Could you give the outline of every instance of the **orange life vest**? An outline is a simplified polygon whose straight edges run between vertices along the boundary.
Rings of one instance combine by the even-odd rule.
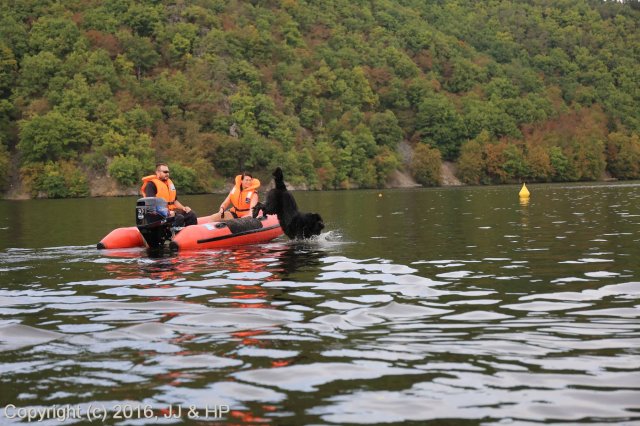
[[[241,189],[242,179],[242,174],[235,177],[235,185],[230,194],[230,201],[232,205],[230,211],[239,217],[243,217],[249,215],[250,209],[251,199],[254,193],[257,195],[256,191],[260,186],[260,181],[254,177],[248,188]]]
[[[156,197],[162,198],[167,201],[168,207],[170,211],[175,209],[174,201],[175,202],[177,196],[177,192],[175,186],[171,180],[162,181],[154,174],[142,178],[143,183],[140,189],[140,193],[142,197],[146,197],[145,192],[146,187],[149,182],[153,182],[156,187]]]

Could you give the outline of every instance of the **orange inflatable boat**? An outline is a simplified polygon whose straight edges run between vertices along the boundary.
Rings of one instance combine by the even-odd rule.
[[[175,250],[204,249],[212,249],[233,246],[262,243],[267,242],[283,234],[276,215],[270,215],[265,217],[253,218],[249,217],[221,222],[212,222],[189,226],[180,231],[170,242],[170,247]]]
[[[142,198],[137,201],[136,214],[136,226],[119,228],[112,231],[97,244],[97,249],[116,249],[140,247],[157,248],[163,247],[166,241],[170,241],[170,247],[174,250],[213,249],[241,245],[265,243],[283,234],[276,215],[272,215],[255,218],[250,217],[219,222],[211,222],[210,217],[198,218],[198,224],[185,227],[178,231],[172,227],[172,218],[168,214],[164,200],[157,198]]]

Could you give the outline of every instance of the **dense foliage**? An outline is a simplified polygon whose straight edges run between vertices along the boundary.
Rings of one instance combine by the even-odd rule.
[[[0,191],[19,181],[34,196],[64,197],[89,195],[92,181],[107,174],[124,187],[137,187],[140,177],[151,172],[156,160],[170,161],[184,192],[210,191],[245,168],[265,177],[277,164],[285,167],[292,183],[313,188],[381,187],[396,168],[409,170],[425,185],[439,184],[438,168],[442,159],[458,161],[459,178],[468,183],[587,180],[600,179],[605,171],[621,179],[639,178],[640,138],[640,9],[637,1],[571,0],[496,1],[386,0],[109,0],[0,0],[0,169]],[[413,148],[413,159],[403,165],[397,146],[404,140]]]

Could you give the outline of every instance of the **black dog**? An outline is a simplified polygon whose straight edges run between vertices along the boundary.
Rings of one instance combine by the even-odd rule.
[[[287,189],[285,184],[282,169],[279,167],[272,173],[275,180],[275,188],[270,190],[267,194],[265,203],[260,202],[255,205],[252,216],[257,217],[260,210],[264,215],[269,214],[276,214],[280,225],[286,235],[291,239],[297,239],[308,238],[314,235],[319,235],[324,227],[323,221],[320,215],[316,213],[301,213],[298,209],[297,204],[293,196]]]

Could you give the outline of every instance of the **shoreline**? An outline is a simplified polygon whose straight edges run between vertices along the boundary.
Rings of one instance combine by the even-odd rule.
[[[293,186],[289,186],[289,191],[306,191],[310,192],[368,190],[372,191],[404,189],[416,189],[421,188],[430,189],[459,187],[472,188],[509,186],[520,186],[523,182],[512,182],[512,183],[480,185],[472,185],[460,183],[454,184],[443,184],[439,186],[422,186],[418,184],[412,185],[388,185],[383,188],[361,188],[339,189],[312,190]],[[137,195],[137,191],[132,190],[109,194],[90,195],[86,197],[53,198],[41,197],[30,197],[25,194],[21,194],[22,196],[9,197],[5,196],[0,197],[0,201],[50,200],[93,198],[111,198],[132,197]],[[575,184],[590,185],[613,184],[619,184],[623,185],[627,182],[629,186],[640,185],[640,180],[621,180],[612,178],[593,181],[573,181],[551,182],[525,182],[527,186],[536,185],[560,185]],[[183,196],[208,195],[222,195],[227,194],[230,190],[213,190],[213,191],[197,193],[183,194]],[[263,188],[266,192],[271,186],[271,183]]]

